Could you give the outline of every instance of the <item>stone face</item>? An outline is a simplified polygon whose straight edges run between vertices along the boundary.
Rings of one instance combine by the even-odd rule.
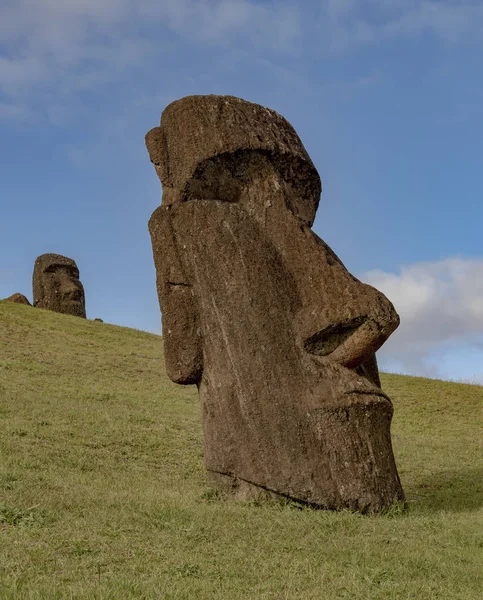
[[[4,300],[7,301],[26,305],[31,306],[30,302],[29,301],[24,295],[19,293],[15,293]]]
[[[35,307],[42,308],[65,314],[86,318],[84,289],[79,279],[79,271],[74,260],[67,257],[55,254],[44,254],[36,258],[33,275],[33,303]]]
[[[393,306],[383,294],[353,277],[330,248],[311,229],[322,187],[316,170],[292,126],[274,111],[228,96],[192,96],[170,104],[162,115],[161,126],[146,134],[147,147],[163,186],[163,204],[154,211],[149,223],[157,276],[157,289],[162,313],[166,368],[170,379],[181,384],[196,384],[199,388],[205,443],[205,465],[215,484],[241,498],[261,494],[280,495],[321,507],[378,510],[404,498],[391,447],[390,428],[393,406],[380,387],[375,353],[400,322]]]

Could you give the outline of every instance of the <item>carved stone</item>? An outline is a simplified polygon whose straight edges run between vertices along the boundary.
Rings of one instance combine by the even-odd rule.
[[[5,297],[5,301],[22,304],[26,305],[31,306],[31,305],[28,299],[23,294],[19,293],[14,293],[14,294],[6,298]]]
[[[65,314],[86,318],[84,289],[79,279],[79,271],[74,260],[67,257],[55,254],[45,254],[38,257],[35,262],[33,276],[33,303],[35,307],[42,308]]]
[[[163,187],[162,205],[154,211],[149,223],[162,316],[166,369],[173,382],[198,385],[204,431],[206,468],[215,484],[241,498],[271,493],[321,507],[377,511],[404,497],[391,448],[390,423],[394,408],[380,387],[375,353],[400,322],[393,306],[383,294],[353,277],[330,248],[311,229],[321,194],[320,177],[295,131],[285,119],[272,110],[230,96],[188,96],[169,105],[162,114],[161,125],[147,133],[146,145]]]

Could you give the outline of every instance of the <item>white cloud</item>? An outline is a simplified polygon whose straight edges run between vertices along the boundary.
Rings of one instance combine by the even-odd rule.
[[[381,361],[390,367],[414,374],[445,375],[451,377],[451,373],[447,373],[448,357],[453,353],[461,353],[463,347],[481,348],[483,343],[483,259],[469,259],[452,258],[440,261],[419,263],[401,268],[398,274],[389,273],[382,271],[373,271],[363,274],[361,278],[383,292],[394,304],[401,317],[401,325],[381,350]],[[438,355],[446,365],[443,370],[438,368]],[[476,376],[483,377],[483,362]]]
[[[245,40],[263,47],[271,47],[277,50],[291,50],[293,42],[300,34],[299,16],[297,9],[288,2],[272,2],[262,4],[253,0],[179,0],[175,2],[166,0],[159,2],[150,1],[139,4],[139,9],[141,18],[146,16],[159,22],[183,36],[207,42],[228,42],[233,35],[243,34]]]
[[[288,2],[260,3],[254,0],[106,0],[10,0],[2,9],[0,24],[0,83],[0,94],[9,106],[28,103],[36,107],[47,107],[51,104],[75,103],[77,94],[86,90],[96,92],[115,82],[127,84],[148,59],[164,60],[163,49],[168,45],[166,33],[171,32],[183,39],[183,43],[213,45],[223,54],[225,48],[239,44],[253,52],[262,49],[266,52],[292,52],[296,47],[301,31],[297,9]],[[12,107],[9,114],[14,117],[16,112]]]
[[[424,1],[419,3],[398,18],[386,24],[384,31],[385,35],[416,35],[426,31],[430,31],[448,41],[455,42],[463,40],[482,39],[483,35],[483,5],[470,2],[446,2]]]
[[[0,120],[10,120],[23,121],[27,120],[32,116],[28,108],[22,104],[10,103],[4,103],[0,102]]]
[[[343,18],[350,14],[356,7],[356,0],[326,0],[325,6],[325,10],[327,15],[330,20],[334,21],[338,21]]]
[[[182,40],[181,48],[199,44],[218,50],[220,58],[229,47],[248,52],[254,59],[269,55],[281,57],[289,53],[315,56],[329,52],[343,52],[362,44],[368,44],[394,37],[416,36],[429,31],[447,41],[454,42],[473,40],[483,41],[483,5],[479,2],[447,0],[312,0],[306,4],[275,0],[118,0],[6,0],[2,3],[0,29],[0,93],[3,102],[11,106],[17,103],[32,110],[43,110],[54,102],[58,104],[74,102],[76,94],[89,90],[96,92],[115,82],[128,86],[130,79],[153,57],[160,61],[170,53],[164,52],[171,34]],[[10,108],[11,118],[25,111]],[[2,118],[8,118],[5,109]]]
[[[357,45],[399,37],[412,37],[429,32],[446,42],[483,42],[483,6],[481,2],[448,0],[364,0],[357,2],[350,0],[325,0],[322,4],[322,18],[320,26],[324,34],[323,39],[328,41],[327,46],[330,51],[339,53]]]

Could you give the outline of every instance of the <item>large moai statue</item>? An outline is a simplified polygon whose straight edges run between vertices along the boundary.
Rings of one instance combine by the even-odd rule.
[[[383,294],[353,277],[330,248],[311,229],[321,194],[320,177],[293,127],[275,111],[231,96],[188,96],[169,105],[163,113],[160,125],[146,135],[147,148],[163,187],[162,205],[155,210],[149,222],[162,318],[165,359],[168,376],[179,384],[196,384],[199,390],[205,445],[205,464],[214,484],[240,498],[270,493],[321,507],[378,511],[404,498],[393,455],[390,433],[393,404],[380,388],[375,353],[400,322],[393,306]]]
[[[79,279],[79,271],[74,259],[55,254],[43,254],[36,259],[33,274],[33,306],[65,314],[86,318],[85,299],[84,288]]]

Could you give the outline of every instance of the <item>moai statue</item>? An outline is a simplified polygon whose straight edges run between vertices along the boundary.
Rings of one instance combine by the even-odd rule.
[[[19,293],[15,293],[10,296],[4,299],[6,301],[31,306],[31,305],[29,301],[23,294]]]
[[[33,303],[35,307],[47,309],[57,312],[86,318],[84,289],[79,279],[79,271],[74,260],[67,257],[55,254],[43,254],[36,259],[33,274]]]
[[[374,354],[398,325],[399,319],[392,304],[382,293],[351,276],[334,252],[311,230],[321,191],[320,177],[292,126],[273,110],[229,96],[188,96],[169,105],[162,114],[161,124],[146,135],[147,148],[163,187],[162,205],[155,210],[149,222],[162,318],[165,359],[168,376],[177,384],[197,384],[200,394],[206,468],[214,484],[241,499],[269,493],[320,507],[378,511],[404,498],[392,451],[390,429],[393,406],[381,389]]]

